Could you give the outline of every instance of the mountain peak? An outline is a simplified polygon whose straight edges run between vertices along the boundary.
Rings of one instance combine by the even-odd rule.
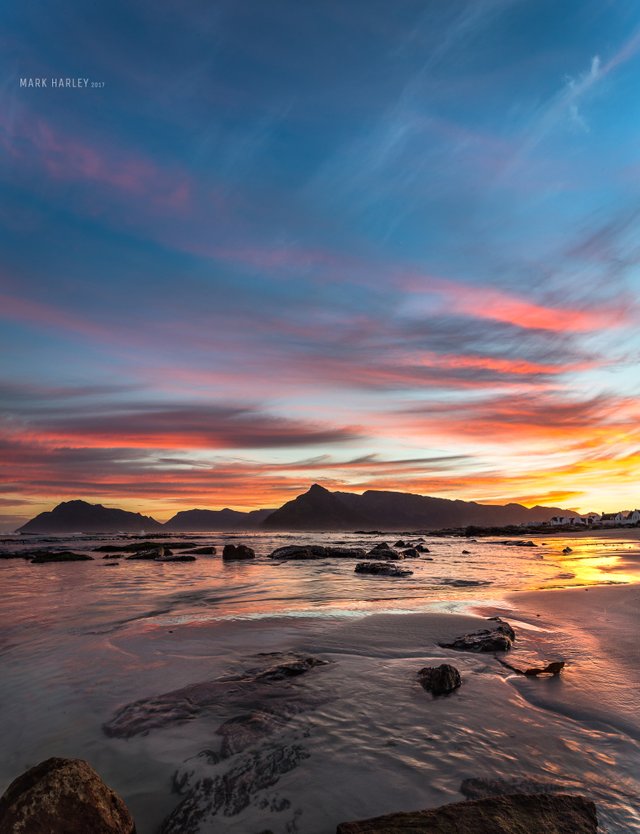
[[[317,495],[324,494],[329,494],[329,490],[314,482],[308,490],[308,494],[312,495],[317,494]]]

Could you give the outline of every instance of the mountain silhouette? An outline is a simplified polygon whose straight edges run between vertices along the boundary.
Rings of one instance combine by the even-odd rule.
[[[49,512],[43,512],[18,529],[19,533],[132,533],[165,531],[170,532],[186,532],[253,529],[280,530],[432,529],[470,526],[491,527],[544,522],[557,515],[576,516],[575,512],[554,507],[537,506],[530,509],[519,504],[491,505],[398,492],[369,490],[361,494],[331,491],[314,483],[308,491],[287,502],[280,508],[241,512],[226,508],[222,510],[193,509],[179,512],[163,525],[149,516],[77,500],[61,503]]]
[[[161,530],[164,525],[150,517],[116,508],[108,508],[98,504],[91,504],[81,500],[74,500],[58,504],[52,511],[41,513],[21,527],[17,532],[24,533],[48,533],[67,534],[80,532],[91,533],[115,533],[120,532],[137,533]]]
[[[256,529],[266,517],[273,513],[274,509],[263,509],[247,512],[242,512],[227,508],[218,511],[203,509],[196,509],[179,512],[164,524],[164,529],[174,532],[189,532],[240,529]]]

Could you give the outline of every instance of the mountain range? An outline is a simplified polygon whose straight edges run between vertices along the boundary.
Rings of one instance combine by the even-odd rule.
[[[492,505],[388,491],[368,490],[362,494],[342,492],[332,492],[315,483],[310,489],[277,509],[262,509],[249,512],[242,512],[229,509],[217,510],[196,509],[179,512],[163,524],[148,516],[78,500],[63,502],[49,512],[43,512],[19,528],[18,532],[26,534],[47,533],[67,534],[78,532],[96,533],[189,532],[224,530],[352,530],[370,528],[390,530],[433,529],[473,525],[486,527],[543,522],[556,515],[577,516],[575,512],[554,507],[536,506],[529,509],[520,504]]]

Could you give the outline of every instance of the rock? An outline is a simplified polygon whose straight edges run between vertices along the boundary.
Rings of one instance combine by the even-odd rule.
[[[255,686],[280,682],[296,677],[328,662],[317,657],[292,653],[275,652],[256,655],[261,661],[260,665],[249,669],[240,674],[196,683],[156,696],[141,699],[118,709],[111,720],[103,725],[103,731],[110,737],[127,738],[146,733],[153,729],[192,719],[223,702],[230,692],[237,692],[243,685],[249,692]]]
[[[421,811],[392,814],[363,821],[338,824],[337,834],[423,834],[597,834],[598,828],[597,815],[595,804],[582,796],[572,796],[564,794],[513,794],[457,803]]]
[[[462,555],[470,555],[470,551],[466,550],[462,550]]]
[[[516,641],[516,635],[515,631],[511,625],[498,616],[488,618],[488,621],[496,624],[495,628],[508,636],[512,641]]]
[[[37,551],[31,554],[34,557],[30,560],[32,564],[38,564],[60,562],[83,561],[93,560],[93,557],[90,556],[69,551],[54,552],[44,551]]]
[[[560,674],[565,665],[565,661],[553,661],[543,666],[526,667],[519,666],[515,666],[503,660],[499,661],[506,667],[519,674],[531,677],[534,677],[542,675],[551,675],[555,676]]]
[[[355,565],[354,573],[401,577],[413,575],[413,571],[385,562],[361,562]]]
[[[505,546],[524,547],[538,547],[533,541],[529,540],[528,541],[522,540],[505,540],[503,541],[494,542],[497,544],[501,544]]]
[[[437,667],[425,667],[418,671],[418,678],[423,688],[437,696],[447,694],[460,687],[462,681],[458,669],[449,664],[443,664]]]
[[[429,553],[431,552],[428,547],[422,544],[418,544],[414,547],[418,552],[425,553]]]
[[[416,548],[407,548],[400,553],[405,558],[419,558],[420,555]]]
[[[136,551],[125,558],[128,560],[143,560],[154,561],[162,557],[168,556],[172,556],[172,551],[167,548],[161,547],[145,550]]]
[[[203,546],[192,549],[185,550],[185,554],[198,555],[216,555],[216,546]]]
[[[567,546],[562,551],[562,553],[566,555],[572,553],[573,551],[571,547]]]
[[[404,548],[408,546],[403,540],[398,540],[394,545],[395,548]]]
[[[49,758],[24,773],[11,783],[0,800],[0,834],[135,834],[134,822],[122,799],[102,781],[100,777],[87,762],[79,759]]]
[[[290,545],[278,548],[270,554],[270,558],[285,560],[305,560],[333,558],[360,559],[364,557],[366,551],[362,548],[338,547],[323,546],[321,545]]]
[[[398,560],[404,558],[401,554],[389,547],[386,542],[382,542],[373,547],[366,555],[369,558],[378,560],[382,559],[389,560]]]
[[[499,618],[490,618],[496,625],[491,629],[481,629],[457,638],[452,643],[439,643],[443,647],[463,651],[467,651],[476,653],[509,651],[515,638],[515,632],[509,624]]]
[[[189,542],[179,541],[175,542],[169,541],[164,542],[158,541],[143,540],[134,542],[126,542],[120,545],[102,545],[93,549],[93,552],[109,553],[130,552],[135,552],[161,548],[165,547],[175,549],[188,549],[196,546],[196,542]]]
[[[222,558],[226,561],[235,561],[253,559],[255,558],[255,551],[249,546],[242,544],[237,545],[227,544],[224,546]]]

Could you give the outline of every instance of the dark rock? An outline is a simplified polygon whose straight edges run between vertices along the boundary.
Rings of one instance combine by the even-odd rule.
[[[32,554],[31,564],[37,564],[59,562],[86,561],[94,559],[90,556],[69,551],[54,552],[42,551],[37,551]]]
[[[398,566],[387,562],[362,562],[355,565],[354,573],[401,577],[413,575],[413,571]]]
[[[394,545],[394,547],[399,548],[404,548],[408,546],[403,540],[398,540]]]
[[[400,553],[405,558],[419,558],[420,555],[416,548],[407,548]]]
[[[461,677],[459,671],[453,666],[449,664],[443,664],[437,667],[425,667],[418,671],[418,678],[421,684],[426,690],[431,692],[435,695],[442,695],[450,693],[461,685]]]
[[[253,559],[255,558],[255,551],[249,546],[242,544],[237,545],[227,544],[224,546],[222,558],[226,561],[235,561]]]
[[[503,540],[505,541],[494,542],[497,544],[501,544],[505,546],[526,547],[538,547],[533,541],[529,540]]]
[[[476,653],[509,651],[515,638],[515,632],[509,624],[499,618],[491,618],[490,622],[495,623],[494,627],[490,629],[481,629],[457,638],[452,643],[440,643],[442,647],[463,651],[467,651]]]
[[[374,547],[365,555],[369,558],[378,560],[382,559],[387,560],[399,560],[405,558],[400,554],[391,548],[385,542],[381,542]]]
[[[168,556],[172,555],[172,551],[168,548],[161,547],[144,550],[142,550],[132,553],[125,558],[128,560],[142,560],[155,561],[162,557]]]
[[[102,545],[94,548],[93,552],[110,553],[120,553],[129,552],[133,553],[148,550],[165,548],[177,550],[193,548],[197,544],[193,542],[169,541],[155,541],[144,539],[143,540],[132,542],[124,542],[118,545]]]
[[[11,783],[0,800],[0,834],[135,834],[134,822],[122,799],[102,781],[100,777],[87,762],[79,759],[49,758],[24,773]]]
[[[567,546],[562,551],[562,553],[566,555],[569,554],[573,552],[572,548]]]
[[[290,545],[278,548],[270,554],[270,558],[285,560],[307,560],[331,558],[360,559],[365,555],[365,550],[362,548],[338,547],[334,546],[310,545]]]
[[[240,674],[192,684],[157,696],[140,699],[117,710],[111,720],[102,726],[106,736],[124,738],[147,733],[153,729],[192,719],[225,701],[230,693],[243,687],[250,688],[258,685],[282,682],[305,673],[328,662],[316,657],[296,654],[275,652],[257,655],[261,662],[259,666],[249,669]]]
[[[270,666],[253,670],[249,670],[241,680],[245,680],[247,675],[255,681],[279,681],[298,676],[318,666],[325,666],[329,662],[313,656],[298,655],[293,653],[271,652],[273,653],[260,653],[258,657],[264,658],[268,661],[274,661]]]
[[[428,834],[597,834],[598,828],[596,807],[593,802],[581,796],[534,794],[513,794],[451,804],[434,809],[405,813],[397,813],[362,821],[338,824],[337,834]]]
[[[462,555],[470,555],[470,551],[466,550],[462,550]]]
[[[509,623],[498,616],[488,618],[488,621],[492,623],[496,623],[495,628],[499,631],[508,636],[512,641],[516,641],[516,634],[514,629]]]
[[[418,544],[414,547],[418,552],[425,553],[429,553],[431,552],[428,547],[422,544]]]

